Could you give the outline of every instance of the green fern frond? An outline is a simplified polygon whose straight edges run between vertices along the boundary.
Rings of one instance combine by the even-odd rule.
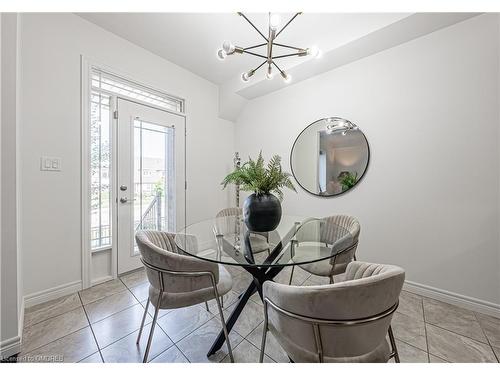
[[[274,155],[269,161],[266,168],[264,159],[262,155],[262,150],[255,161],[249,156],[249,160],[229,174],[223,179],[222,184],[224,189],[229,184],[239,184],[242,191],[252,191],[258,195],[262,194],[275,193],[281,201],[283,197],[282,188],[287,188],[297,192],[292,182],[290,173],[282,171],[281,162],[282,158],[278,155]]]

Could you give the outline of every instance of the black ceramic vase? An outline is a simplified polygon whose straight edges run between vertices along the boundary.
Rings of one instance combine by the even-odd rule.
[[[254,193],[245,199],[243,207],[243,213],[245,224],[250,231],[261,232],[267,232],[276,229],[280,222],[282,214],[282,210],[280,202],[278,198],[272,194],[260,194],[258,195]]]

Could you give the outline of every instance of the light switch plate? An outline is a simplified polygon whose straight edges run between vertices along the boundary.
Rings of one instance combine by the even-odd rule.
[[[41,157],[40,170],[43,171],[61,171],[61,158],[57,157],[51,157],[43,156]]]

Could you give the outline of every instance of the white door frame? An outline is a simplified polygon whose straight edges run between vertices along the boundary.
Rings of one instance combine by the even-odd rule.
[[[109,67],[81,54],[81,193],[81,251],[82,273],[81,288],[85,289],[93,285],[117,278],[117,260],[118,254],[116,245],[117,233],[117,151],[115,145],[117,137],[117,126],[118,120],[113,117],[111,124],[111,146],[112,150],[111,173],[113,177],[111,191],[112,213],[112,244],[110,248],[91,251],[90,242],[90,179],[88,173],[90,166],[89,160],[90,154],[90,113],[91,71],[93,67],[112,74],[132,83],[181,99],[184,103],[182,112],[173,111],[126,97],[122,97],[114,93],[107,93],[111,96],[110,109],[112,113],[116,110],[117,99],[120,98],[167,112],[184,118],[185,140],[187,136],[187,119],[186,100],[180,96],[170,94],[149,84],[140,81],[129,77],[133,76],[122,72],[114,68]],[[92,254],[109,251],[111,259],[111,271],[108,276],[92,280]],[[187,223],[187,142],[185,142],[184,151],[184,175],[186,180],[184,205],[185,219]]]
[[[173,216],[168,219],[169,228],[163,230],[175,230],[185,227],[185,205],[181,203],[185,200],[185,145],[186,141],[183,118],[166,111],[131,100],[118,97],[117,101],[118,119],[117,136],[116,140],[117,160],[118,167],[115,174],[117,178],[116,186],[126,185],[125,191],[116,188],[117,232],[116,242],[117,246],[118,274],[128,272],[142,266],[139,254],[135,249],[135,218],[136,213],[132,201],[137,197],[135,174],[136,137],[135,128],[135,121],[138,120],[170,130],[172,135],[173,149],[165,144],[165,153],[168,149],[174,152],[168,156],[164,155],[166,163],[173,163],[172,168],[165,166],[169,171],[174,172],[173,179],[166,178],[170,185],[162,205],[167,216],[169,211],[173,210]],[[125,203],[119,201],[124,196],[129,200]],[[173,202],[169,199],[173,197]]]

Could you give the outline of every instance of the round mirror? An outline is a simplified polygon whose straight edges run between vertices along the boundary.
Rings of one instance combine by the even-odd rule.
[[[348,120],[337,117],[332,117],[319,120],[306,127],[299,135],[293,144],[290,161],[292,172],[298,184],[307,191],[313,194],[321,196],[333,196],[341,194],[351,189],[361,180],[368,166],[370,153],[367,139],[361,130],[354,124]]]

